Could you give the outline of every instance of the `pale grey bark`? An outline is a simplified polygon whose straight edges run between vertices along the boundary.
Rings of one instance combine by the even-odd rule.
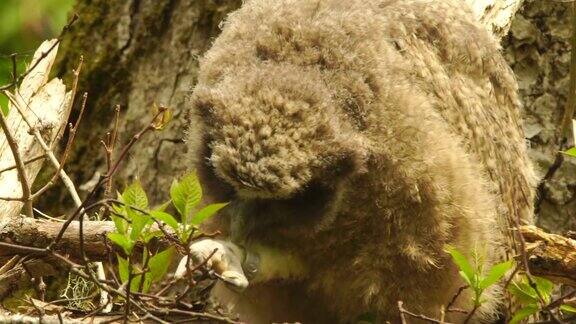
[[[27,213],[31,214],[31,197],[29,184],[34,180],[41,168],[44,158],[26,164],[26,161],[45,155],[45,151],[33,134],[31,128],[38,129],[45,140],[50,145],[58,140],[64,129],[70,112],[70,107],[69,103],[71,94],[66,92],[66,86],[57,78],[49,80],[49,74],[58,51],[56,39],[43,42],[35,52],[30,71],[17,89],[6,91],[6,95],[10,95],[9,113],[5,120],[5,124],[0,131],[0,197],[5,198],[0,200],[0,218],[17,216],[24,205],[24,198],[28,203]]]

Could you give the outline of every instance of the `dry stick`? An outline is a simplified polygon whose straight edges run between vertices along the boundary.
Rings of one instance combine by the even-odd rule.
[[[35,136],[56,168],[56,171],[50,180],[32,196],[32,200],[41,195],[55,184],[58,179],[61,178],[65,184],[77,207],[81,206],[82,202],[78,193],[72,181],[68,178],[63,169],[73,143],[77,130],[82,118],[86,106],[87,96],[86,91],[83,95],[79,116],[74,126],[70,125],[69,135],[63,154],[59,163],[54,163],[56,160],[50,148],[46,144],[41,142],[41,137]],[[74,78],[70,101],[68,103],[68,111],[71,111],[75,100],[80,72],[83,64],[83,56],[80,56],[79,64],[74,71]],[[99,278],[105,279],[102,263],[96,263]],[[108,298],[107,293],[103,291],[101,298],[101,303],[108,304]],[[82,224],[80,224],[80,230],[82,230]],[[82,237],[79,239],[82,241]]]
[[[13,155],[14,161],[15,161],[22,190],[22,198],[13,200],[21,200],[24,204],[24,208],[25,212],[28,217],[33,217],[33,212],[31,196],[31,191],[29,183],[27,177],[25,168],[18,149],[18,145],[12,136],[8,128],[4,115],[0,111],[0,126],[4,133],[8,143]],[[8,199],[2,199],[5,200],[10,200]]]
[[[102,305],[101,305],[87,314],[83,316],[82,316],[81,320],[84,320],[90,317],[94,317],[99,313],[105,308],[109,305],[108,304],[104,304]],[[92,298],[96,296],[91,296]]]
[[[79,276],[85,279],[93,281],[99,288],[108,292],[114,294],[123,298],[127,300],[126,295],[118,290],[113,288],[97,279],[89,270],[88,274],[83,272],[84,271],[79,270],[79,266],[70,261],[66,257],[62,256],[57,253],[50,251],[53,255],[62,261],[70,266],[70,271]],[[151,316],[151,318],[160,323],[168,323],[157,317],[152,314],[144,307],[134,300],[131,300],[130,303],[142,311],[146,314]]]
[[[14,53],[10,55],[10,56],[12,64],[12,71],[13,87],[14,89],[17,85],[17,84],[16,80],[18,76],[17,73],[17,58],[15,53]]]
[[[117,139],[117,135],[119,126],[119,118],[120,106],[116,104],[115,109],[115,118],[114,127],[113,127],[111,136],[108,145],[110,157],[109,160],[111,161]],[[110,192],[112,188],[112,182],[110,178],[106,185],[105,194],[110,194]]]
[[[44,154],[23,161],[23,164],[26,165],[31,163],[45,158],[47,156]],[[16,164],[12,166],[8,167],[1,169],[0,168],[0,173],[1,173],[12,170],[17,168]]]
[[[69,266],[69,270],[75,274],[85,279],[93,281],[100,288],[110,293],[113,293],[126,299],[126,296],[121,292],[109,286],[104,282],[101,281],[94,277],[89,268],[88,274],[83,272],[84,271],[79,270],[80,266],[74,263],[67,258],[57,253],[46,248],[44,249],[35,248],[7,243],[0,242],[0,246],[6,246],[14,249],[19,250],[25,253],[30,253],[34,254],[45,255],[49,254],[55,257]],[[161,323],[166,323],[166,322],[154,316],[148,312],[145,308],[134,301],[131,303],[144,312],[151,315],[153,319]]]
[[[109,286],[106,282],[102,282],[93,276],[89,270],[87,274],[80,270],[81,266],[76,264],[60,254],[46,248],[36,248],[15,244],[0,242],[0,247],[3,246],[8,247],[26,254],[43,255],[51,255],[61,261],[69,267],[69,271],[85,279],[93,281],[99,288],[117,296],[127,299],[127,296],[122,292]],[[182,314],[191,316],[202,319],[223,321],[229,323],[237,323],[225,317],[205,313],[191,312],[187,311],[156,308],[156,311],[150,311],[133,299],[131,298],[130,303],[151,318],[160,323],[168,323],[153,315],[156,314],[162,315],[177,314]]]
[[[5,246],[17,249],[23,252],[41,255],[51,254],[56,256],[69,264],[73,264],[70,261],[54,252],[49,249],[61,239],[64,232],[71,222],[71,220],[81,212],[83,206],[90,199],[88,198],[83,201],[73,214],[63,226],[57,237],[50,246],[44,249],[21,246],[0,242],[0,246]],[[106,176],[102,177],[95,189],[102,185],[104,181],[110,178],[117,170],[120,163],[126,155],[129,150],[137,141],[140,137],[150,130],[154,129],[154,123],[159,114],[164,113],[161,110],[153,119],[149,125],[133,137],[131,141],[125,146],[121,153],[119,158],[116,162],[110,169]],[[88,274],[84,273],[77,269],[77,265],[70,268],[72,272],[96,283],[101,289],[118,294],[119,292],[107,287],[95,277],[90,268],[86,267]],[[163,321],[149,313],[144,307],[132,300],[129,302],[147,314],[147,316],[163,323]],[[219,317],[210,317],[209,314],[186,312],[186,314],[197,316],[201,318],[209,318],[223,320]],[[85,261],[86,259],[83,249],[82,230],[82,217],[80,220],[80,238],[82,241],[80,245]],[[162,315],[167,312],[172,313],[172,310],[162,310]],[[39,136],[38,130],[34,130],[34,135]],[[89,197],[93,196],[96,190],[93,189]],[[41,144],[45,144],[41,139],[40,139]],[[124,295],[120,293],[120,295],[127,299]],[[46,149],[46,145],[42,146]],[[9,97],[9,99],[15,100],[14,99]]]
[[[124,317],[124,322],[128,324],[128,321],[130,310],[131,285],[133,278],[132,266],[131,261],[131,257],[129,256],[127,257],[128,269],[128,276],[126,292],[126,299]],[[142,277],[140,281],[144,281]]]
[[[105,246],[107,254],[108,261],[110,265],[114,264],[114,262],[112,256],[112,250],[106,239],[107,238],[103,238],[103,242]],[[114,279],[115,284],[120,285],[120,279],[119,281],[115,273],[116,272],[109,269],[112,276],[113,281]]]
[[[115,147],[117,134],[119,125],[119,118],[120,106],[116,105],[114,109],[115,111],[115,115],[114,126],[111,133],[109,132],[107,133],[108,143],[101,139],[101,144],[103,145],[105,157],[106,157],[106,173],[109,173],[112,166],[112,160]],[[106,182],[103,196],[106,198],[110,196],[110,193],[112,189],[112,178],[108,178]],[[100,215],[104,214],[104,208],[103,206],[97,214],[98,219],[100,219]]]
[[[525,274],[529,284],[534,290],[538,297],[540,303],[543,308],[546,304],[545,300],[538,288],[536,284],[530,271],[529,266],[528,258],[526,250],[526,241],[523,235],[519,231],[521,224],[520,214],[516,211],[513,219],[515,223],[516,229],[520,244],[520,252],[522,264],[524,268]],[[557,318],[551,310],[541,309],[548,313],[554,323],[562,324],[563,322]],[[526,201],[529,201],[524,191],[522,189],[521,192],[523,194]]]
[[[18,149],[18,144],[12,136],[10,132],[5,118],[0,111],[0,125],[4,133],[10,148],[12,152],[16,167],[19,180],[21,185],[22,195],[21,200],[24,204],[24,209],[27,216],[33,217],[33,210],[31,192],[30,184],[28,182],[26,171]],[[17,66],[16,55],[12,54],[11,56],[13,73],[13,85],[16,89],[17,81]]]
[[[14,95],[6,91],[4,91],[8,98],[13,104],[20,114],[23,120],[27,125],[32,134],[45,152],[49,160],[56,168],[60,170],[59,174],[65,186],[68,190],[72,197],[75,203],[79,202],[80,198],[77,192],[73,183],[69,177],[64,170],[60,168],[60,164],[58,160],[55,156],[53,152],[50,148],[46,143],[41,134],[38,128],[34,127],[28,118],[23,111],[22,107],[20,107],[16,98]]]
[[[42,256],[46,255],[50,253],[50,250],[49,250],[45,248],[39,248],[26,246],[22,245],[3,242],[0,242],[0,247],[2,247],[9,248],[22,253],[35,255]]]
[[[135,135],[124,148],[115,164],[110,167],[106,175],[100,178],[96,186],[92,190],[86,199],[82,201],[76,211],[63,225],[62,229],[57,238],[53,241],[51,245],[57,243],[62,236],[64,232],[71,222],[82,209],[84,204],[91,198],[105,181],[109,181],[117,170],[120,163],[125,157],[130,148],[147,132],[154,129],[154,123],[159,115],[165,111],[161,110],[154,117],[149,125]],[[83,221],[84,217],[79,217],[79,230],[80,252],[85,265],[88,261],[85,255],[83,233]],[[126,309],[126,316],[125,320],[128,321],[127,317],[129,313],[130,301],[130,286],[128,286]],[[89,268],[88,272],[92,275]]]
[[[545,310],[549,310],[554,309],[561,306],[565,300],[570,298],[576,295],[576,289],[572,291],[565,294],[561,296],[555,300],[551,302],[546,306],[544,308]]]
[[[405,315],[408,315],[414,318],[417,318],[429,323],[446,324],[450,324],[452,323],[445,322],[420,314],[416,314],[409,311],[403,308],[403,303],[402,301],[398,301],[398,311],[399,309],[402,324],[407,324],[407,319],[406,321]]]
[[[104,280],[106,279],[104,270],[102,262],[96,262],[95,264],[97,268],[97,274],[95,275],[92,271],[89,264],[88,259],[86,256],[84,246],[84,233],[83,231],[84,217],[79,217],[79,242],[81,257],[82,262],[87,269],[90,275],[98,280]],[[100,304],[103,305],[107,312],[111,311],[111,306],[107,307],[110,301],[108,294],[105,290],[101,290],[100,300]],[[80,202],[79,207],[85,202]]]
[[[68,156],[75,137],[76,132],[82,118],[83,112],[84,112],[87,98],[87,93],[84,93],[79,115],[75,125],[72,127],[70,123],[69,131],[69,135],[64,151],[58,166],[56,167],[56,171],[52,177],[43,187],[33,194],[32,199],[37,198],[56,183],[57,179],[61,178],[61,172],[66,162]],[[74,77],[73,86],[71,92],[71,97],[69,103],[68,111],[71,111],[74,104],[78,84],[79,76],[83,63],[83,56],[81,56],[78,66],[74,71]],[[79,199],[74,199],[74,195],[78,197],[77,191],[75,194],[71,193],[75,202],[78,207],[79,204]],[[68,188],[69,192],[72,189]],[[75,188],[72,190],[76,191]]]
[[[60,172],[63,168],[65,163],[71,146],[71,142],[69,140],[66,145],[58,167],[49,181],[42,187],[35,192],[32,196],[32,201],[40,196],[55,184],[60,177]],[[74,131],[72,126],[73,125],[69,124],[69,132],[71,133]]]
[[[4,274],[5,273],[9,270],[11,269],[20,261],[21,257],[17,255],[15,255],[9,260],[1,267],[0,268],[0,275]]]
[[[42,53],[38,60],[23,73],[16,78],[8,84],[0,86],[0,91],[8,90],[18,84],[25,77],[34,70],[39,63],[46,57],[57,47],[61,40],[63,36],[71,27],[75,23],[78,18],[78,14],[74,14],[70,21],[64,26],[61,32],[56,41],[47,51]],[[13,57],[17,56],[13,54]]]
[[[151,253],[149,248],[146,243],[144,247],[145,257],[143,264],[141,276],[141,281],[140,279],[138,290],[136,291],[143,291],[143,287],[145,279],[145,274],[149,271],[148,266],[149,268],[149,261],[151,257]]]
[[[81,120],[86,103],[87,95],[85,92],[84,94],[79,117],[74,127],[70,129],[70,135],[61,162],[58,162],[52,151],[44,141],[38,129],[33,128],[31,124],[27,119],[22,110],[17,104],[17,100],[10,94],[6,92],[7,96],[13,103],[32,132],[39,144],[41,145],[49,159],[57,170],[52,179],[42,188],[36,193],[34,197],[38,196],[44,192],[53,185],[58,177],[59,176],[68,190],[81,214],[84,215],[84,212],[82,208],[83,203],[73,183],[63,169],[64,164],[68,155],[71,145],[74,139],[77,128]],[[74,72],[74,82],[72,92],[72,98],[68,104],[72,107],[74,98],[77,88],[79,75],[83,62],[83,58],[81,57],[78,67]],[[83,248],[83,223],[82,221],[84,217],[80,217],[79,229],[80,231],[80,247],[85,265],[87,261]],[[107,296],[104,292],[101,300],[107,300]],[[100,268],[104,267],[100,264],[96,265]],[[99,273],[103,273],[102,269],[100,269]]]
[[[192,276],[193,272],[205,266],[207,262],[211,259],[218,250],[216,247],[204,260],[193,268],[191,266],[191,261],[192,257],[190,252],[187,253],[187,271],[186,275],[188,280],[189,280],[189,284],[184,291],[176,298],[175,302],[176,304],[180,303],[190,290],[194,282]],[[218,274],[216,274],[217,277],[225,282]],[[170,282],[169,285],[170,286],[174,283]],[[162,291],[165,291],[165,287]],[[174,281],[175,282],[178,280]]]
[[[455,303],[457,299],[465,289],[469,288],[469,285],[465,285],[461,287],[460,287],[456,293],[452,298],[446,307],[446,311],[450,312],[450,311]]]
[[[140,138],[148,132],[154,129],[153,124],[156,119],[163,111],[159,111],[152,120],[152,122],[135,135],[131,139],[128,144],[126,144],[121,153],[119,157],[110,170],[107,174],[101,176],[97,183],[84,200],[81,204],[64,223],[60,231],[57,236],[49,246],[50,248],[57,244],[61,240],[64,233],[74,219],[80,214],[82,209],[86,206],[87,202],[95,195],[97,191],[102,185],[105,181],[113,176],[117,170],[120,164],[126,156],[128,152],[135,144]]]
[[[502,288],[506,290],[512,281],[516,274],[520,269],[519,265],[516,265],[513,271],[510,275],[505,284]]]
[[[479,304],[475,304],[473,308],[468,314],[463,323],[464,324],[468,323],[472,318],[475,313],[478,309],[480,305]]]

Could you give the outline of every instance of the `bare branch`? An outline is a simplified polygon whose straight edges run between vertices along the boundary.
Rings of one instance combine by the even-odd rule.
[[[25,212],[27,216],[32,217],[33,213],[31,195],[31,191],[29,183],[27,177],[25,166],[21,158],[17,143],[10,132],[4,115],[0,111],[0,126],[4,133],[6,139],[12,152],[18,174],[19,181],[21,185],[22,195],[20,201],[24,202]]]

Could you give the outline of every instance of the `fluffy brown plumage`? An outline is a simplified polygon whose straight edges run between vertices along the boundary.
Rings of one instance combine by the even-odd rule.
[[[214,199],[233,201],[216,223],[230,241],[262,254],[262,272],[243,295],[233,297],[243,319],[251,323],[278,321],[346,322],[368,313],[393,322],[398,319],[397,300],[414,312],[435,316],[463,284],[443,247],[448,243],[463,251],[484,253],[487,265],[507,254],[506,241],[510,220],[517,217],[525,222],[531,222],[535,177],[527,157],[520,121],[516,83],[492,36],[474,20],[462,0],[399,0],[247,0],[241,8],[229,16],[220,35],[201,61],[198,83],[192,96],[193,110],[189,140],[194,162]],[[494,288],[476,318],[489,319],[495,312],[500,300],[498,288]],[[462,297],[458,306],[470,309],[469,298]]]

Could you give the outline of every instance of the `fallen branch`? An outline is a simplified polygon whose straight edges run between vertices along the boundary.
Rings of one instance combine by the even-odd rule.
[[[576,286],[576,240],[571,239],[560,235],[547,233],[543,230],[534,226],[521,226],[520,231],[526,242],[526,251],[530,270],[532,274],[548,278],[554,282]]]
[[[555,282],[576,286],[576,240],[571,239],[560,235],[548,233],[534,226],[521,226],[520,232],[526,241],[526,251],[528,258],[530,270],[534,275],[546,277]],[[3,245],[0,249],[0,256],[8,256],[16,254],[22,254],[39,253],[57,237],[63,224],[57,221],[45,220],[16,216],[11,218],[0,219],[0,242],[30,247],[30,251],[23,251],[19,248]],[[84,220],[84,246],[86,254],[91,260],[106,261],[108,257],[106,243],[111,247],[117,246],[106,239],[106,234],[115,231],[114,223],[110,221],[90,221]],[[64,233],[58,245],[54,246],[53,250],[76,259],[81,259],[79,248],[80,244],[78,235],[79,221],[73,221]],[[165,238],[154,243],[155,247],[165,248],[174,244]]]
[[[0,219],[0,256],[7,256],[17,254],[48,254],[46,247],[57,237],[61,230],[62,226],[61,222],[48,220],[36,219],[26,217],[16,216],[11,218],[4,218]],[[113,221],[89,221],[85,220],[83,223],[83,230],[84,250],[88,258],[93,261],[107,261],[108,259],[106,244],[116,249],[115,252],[121,252],[117,245],[107,240],[106,234],[115,231],[115,227]],[[79,221],[72,221],[69,226],[63,234],[58,244],[52,247],[52,250],[65,255],[69,255],[71,259],[81,260],[82,258],[78,233],[79,231]],[[155,241],[155,247],[163,249],[169,247],[172,243],[164,239]],[[18,246],[24,246],[32,248],[25,252],[23,248]]]

